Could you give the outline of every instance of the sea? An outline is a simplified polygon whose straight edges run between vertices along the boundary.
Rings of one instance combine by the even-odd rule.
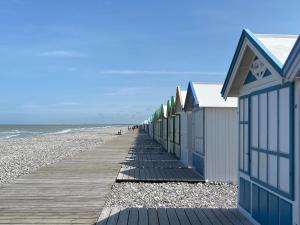
[[[112,127],[113,126],[121,126],[123,125],[109,124],[95,124],[91,125],[0,125],[0,140],[3,139],[21,138],[26,137],[30,137],[39,135],[54,134],[62,134],[76,132],[83,131],[87,129]]]

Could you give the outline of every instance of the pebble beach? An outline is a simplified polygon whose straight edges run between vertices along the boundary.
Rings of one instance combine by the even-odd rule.
[[[91,151],[105,142],[115,137],[117,132],[121,129],[124,131],[128,128],[119,126],[115,127],[110,127],[88,128],[69,133],[62,133],[42,135],[32,137],[20,138],[4,139],[0,140],[0,185],[6,183],[10,183],[20,176],[31,173],[37,169],[56,162],[84,151]]]
[[[121,207],[128,208],[132,207],[141,208],[200,208],[233,208],[237,207],[237,186],[232,184],[224,183],[187,183],[183,182],[173,183],[131,183],[115,183],[112,187],[112,189],[106,200],[106,207]]]

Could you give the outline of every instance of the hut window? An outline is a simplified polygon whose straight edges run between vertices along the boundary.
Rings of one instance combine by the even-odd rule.
[[[291,165],[290,142],[291,141],[290,136],[292,122],[290,119],[290,113],[293,109],[290,101],[291,91],[290,86],[286,86],[275,89],[267,90],[251,96],[250,112],[251,122],[250,132],[251,148],[251,177],[256,181],[264,185],[275,188],[278,192],[286,194],[290,198],[291,182],[293,178],[290,172]]]

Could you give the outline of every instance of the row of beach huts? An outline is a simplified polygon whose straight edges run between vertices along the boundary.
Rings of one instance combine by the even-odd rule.
[[[298,35],[265,35],[255,34],[248,30],[243,30],[225,80],[224,84],[208,84],[190,81],[186,90],[177,87],[175,97],[172,97],[158,108],[151,117],[144,123],[144,127],[152,138],[163,146],[166,151],[176,156],[184,165],[192,168],[207,181],[217,181],[237,183],[239,187],[238,200],[238,206],[241,212],[249,218],[254,224],[283,225],[300,225],[300,141],[300,79],[300,39]]]

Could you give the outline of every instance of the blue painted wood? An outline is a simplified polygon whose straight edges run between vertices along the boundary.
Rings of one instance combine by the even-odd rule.
[[[244,208],[245,196],[244,189],[245,191],[244,185],[245,187],[245,180],[241,178],[240,177],[239,184],[239,204]]]
[[[279,198],[276,196],[270,193],[268,203],[269,201],[268,216],[269,217],[268,224],[271,225],[278,225],[279,223]]]
[[[255,220],[259,222],[260,221],[259,214],[259,189],[257,185],[252,184],[252,216]]]
[[[259,188],[259,218],[261,225],[268,225],[268,192],[266,190]]]
[[[251,187],[250,189],[251,185],[250,182],[245,180],[244,191],[244,197],[245,195],[244,201],[245,205],[244,203],[245,209],[249,212],[250,212],[251,202]]]
[[[199,154],[195,153],[193,153],[192,158],[192,162],[193,166],[198,173],[203,177],[205,178],[204,160],[204,157]]]
[[[239,202],[240,206],[242,206],[246,211],[250,212],[251,202],[251,193],[250,182],[242,178],[240,178],[239,195]]]
[[[245,80],[244,85],[255,81],[258,80],[256,78],[251,71],[249,71]]]
[[[280,221],[280,225],[292,225],[292,205],[286,201],[282,199],[280,199],[279,202],[279,207]]]

